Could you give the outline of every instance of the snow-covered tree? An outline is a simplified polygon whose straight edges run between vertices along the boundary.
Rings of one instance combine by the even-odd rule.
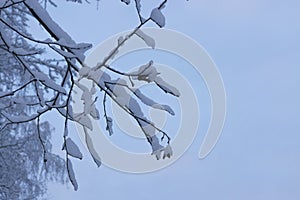
[[[64,165],[65,163],[63,159],[56,155],[51,153],[50,132],[50,126],[48,122],[40,123],[38,128],[36,123],[32,122],[24,124],[16,125],[2,131],[0,137],[0,199],[37,199],[45,194],[47,180],[51,180],[58,181],[62,183],[66,182],[66,171]],[[47,158],[47,162],[43,161]],[[40,144],[42,140],[43,145]]]
[[[52,146],[50,142],[51,134],[51,125],[47,122],[40,122],[39,117],[34,120],[30,120],[26,123],[14,123],[1,129],[0,136],[0,199],[37,199],[45,193],[47,180],[55,180],[63,183],[66,179],[66,172],[63,159],[56,155],[51,153]],[[0,94],[1,98],[0,105],[1,114],[0,119],[0,125],[4,125],[6,116],[11,119],[15,117],[29,117],[32,112],[36,112],[34,106],[39,103],[34,94],[35,87],[39,87],[37,82],[29,79],[26,71],[20,62],[26,62],[32,65],[52,62],[52,60],[43,60],[37,57],[43,52],[43,49],[38,48],[29,43],[12,30],[6,27],[1,22],[0,45]],[[27,20],[24,6],[20,5],[15,5],[1,10],[1,20],[14,25],[15,27],[19,27],[20,31],[26,32],[26,26]]]
[[[91,119],[105,118],[108,132],[112,134],[113,119],[108,114],[105,104],[106,98],[109,98],[136,120],[152,149],[153,154],[159,159],[163,153],[163,158],[172,156],[170,142],[171,138],[146,117],[141,109],[141,104],[164,110],[174,116],[174,111],[167,105],[161,105],[155,102],[145,94],[135,87],[135,82],[142,81],[155,84],[166,93],[176,96],[180,95],[176,89],[163,80],[153,61],[142,64],[137,71],[130,73],[122,72],[109,64],[112,59],[123,45],[135,35],[139,37],[151,48],[155,48],[155,41],[140,29],[151,20],[160,27],[165,26],[165,18],[162,12],[168,1],[163,1],[153,8],[150,16],[141,16],[141,1],[120,0],[125,4],[135,6],[140,22],[129,34],[119,38],[117,44],[104,60],[100,61],[96,66],[88,66],[84,65],[85,51],[92,47],[88,43],[76,43],[50,16],[44,7],[49,3],[55,6],[55,1],[19,0],[6,0],[0,2],[0,30],[1,64],[0,79],[1,83],[0,92],[0,123],[1,136],[7,134],[7,138],[1,139],[0,148],[16,148],[16,156],[27,148],[31,148],[38,152],[36,156],[27,152],[29,156],[33,156],[37,162],[41,160],[41,153],[44,161],[33,167],[37,169],[30,173],[33,177],[40,172],[44,174],[43,170],[50,168],[57,173],[62,160],[50,153],[49,135],[51,131],[47,122],[40,122],[41,116],[50,111],[56,110],[65,118],[65,128],[63,132],[63,149],[66,153],[66,167],[68,176],[76,191],[78,186],[72,167],[71,157],[82,159],[82,155],[78,147],[68,135],[68,125],[69,121],[82,124],[88,138],[87,130],[92,128]],[[28,28],[27,16],[30,16],[41,25],[49,37],[42,40],[35,39]],[[72,93],[75,86],[81,89],[83,93],[82,98],[85,109],[80,113],[73,113],[72,104]],[[97,90],[103,93],[103,100],[104,117],[100,116],[94,97]],[[90,90],[81,83],[84,78],[93,81],[94,87]],[[99,166],[102,162],[92,154],[95,163]],[[58,55],[48,59],[50,51],[54,52]],[[30,139],[30,143],[21,142],[37,135],[35,139]],[[90,152],[92,147],[90,142],[86,142]],[[22,132],[20,127],[28,129],[31,131]],[[112,74],[119,76],[119,78],[113,78]],[[6,166],[16,164],[8,162]],[[33,145],[34,141],[40,145]],[[63,173],[59,171],[59,176]]]

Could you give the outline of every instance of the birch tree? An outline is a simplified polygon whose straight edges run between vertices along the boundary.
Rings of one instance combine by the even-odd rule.
[[[36,99],[34,90],[40,87],[38,82],[32,78],[20,63],[24,62],[34,65],[53,62],[53,60],[49,60],[38,58],[45,50],[35,47],[11,29],[7,28],[4,23],[0,23],[0,97],[0,109],[1,113],[0,120],[1,127],[0,138],[0,199],[37,199],[45,193],[47,180],[51,180],[58,181],[62,183],[66,182],[66,172],[64,160],[51,152],[52,146],[50,142],[51,134],[51,125],[47,122],[40,122],[40,117],[23,123],[15,123],[5,126],[5,118],[12,120],[17,120],[29,118],[32,113],[37,112],[35,106],[40,102]],[[23,5],[16,5],[1,9],[1,20],[18,27],[20,31],[28,34],[26,30],[27,17]],[[43,92],[40,89],[39,93]]]

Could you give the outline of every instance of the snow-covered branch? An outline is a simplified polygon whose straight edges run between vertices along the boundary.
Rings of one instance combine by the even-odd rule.
[[[143,18],[141,11],[141,0],[135,0],[134,5],[140,22],[128,35],[119,38],[106,57],[95,66],[84,66],[85,53],[92,45],[85,43],[76,43],[67,32],[54,21],[42,5],[36,0],[20,0],[12,1],[7,0],[0,3],[0,59],[2,54],[10,59],[4,64],[10,66],[10,74],[17,74],[18,80],[14,80],[15,75],[10,75],[11,80],[4,80],[7,86],[0,87],[0,132],[6,130],[14,125],[22,125],[33,122],[36,124],[37,136],[44,163],[51,154],[48,151],[45,138],[42,137],[40,118],[46,113],[52,110],[56,110],[64,117],[63,148],[65,155],[67,174],[76,191],[78,186],[72,164],[72,159],[82,159],[83,155],[78,147],[68,134],[68,127],[69,121],[81,124],[84,130],[87,147],[95,163],[100,167],[101,161],[96,152],[88,132],[93,129],[91,119],[97,120],[101,119],[100,113],[96,105],[98,91],[105,94],[102,103],[107,132],[112,136],[113,130],[113,118],[109,117],[106,102],[108,97],[136,121],[144,134],[152,149],[152,153],[158,160],[163,152],[163,158],[172,156],[171,139],[166,132],[159,128],[144,115],[141,108],[141,104],[165,111],[172,115],[176,114],[170,106],[157,103],[137,88],[135,88],[136,82],[154,83],[165,92],[177,97],[180,95],[178,90],[163,80],[153,61],[140,66],[137,71],[129,73],[124,72],[108,64],[118,53],[121,47],[135,35],[145,42],[151,48],[155,49],[155,41],[151,36],[144,33],[141,29],[145,24],[151,21],[161,28],[165,25],[165,18],[161,10],[166,6],[167,0],[163,1],[152,10],[150,16]],[[35,39],[24,26],[24,21],[18,21],[13,14],[21,12],[24,20],[29,14],[42,26],[50,38],[43,40]],[[74,113],[71,104],[73,91],[75,86],[81,89],[84,111],[80,113]],[[60,58],[40,59],[48,50],[55,53]],[[93,83],[93,88],[88,88],[81,83],[82,79],[90,79]],[[8,72],[0,71],[0,80]],[[19,97],[24,98],[24,102],[16,101]],[[120,78],[113,79],[112,73]],[[129,85],[123,77],[129,78]],[[122,1],[128,5],[131,1]],[[11,112],[11,109],[18,110],[18,112]],[[50,0],[49,3],[56,4]]]

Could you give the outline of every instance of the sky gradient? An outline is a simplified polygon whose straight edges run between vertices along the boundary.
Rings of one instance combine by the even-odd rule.
[[[227,95],[227,115],[225,125],[220,139],[213,151],[203,160],[198,160],[198,151],[204,135],[209,119],[208,109],[203,108],[204,116],[196,139],[185,155],[172,165],[162,170],[152,173],[136,175],[119,172],[104,166],[97,168],[86,151],[83,161],[74,161],[73,165],[79,185],[79,190],[74,192],[71,185],[50,184],[48,193],[49,199],[56,200],[61,199],[88,200],[105,199],[170,199],[241,200],[263,200],[267,199],[278,200],[284,199],[295,200],[300,199],[300,191],[298,187],[300,183],[300,137],[299,132],[300,96],[299,92],[300,80],[299,58],[300,48],[300,16],[299,12],[300,2],[295,0],[280,1],[274,0],[231,0],[223,1],[191,0],[187,1],[170,1],[163,11],[166,17],[166,27],[183,33],[191,37],[205,48],[217,65],[223,79]],[[57,2],[58,8],[48,7],[49,14],[78,42],[90,42],[96,45],[110,36],[119,32],[134,28],[139,23],[133,6],[128,7],[117,1],[102,0],[98,12],[94,5],[79,5],[71,3]],[[54,138],[54,145],[56,142],[59,150],[61,146],[63,124],[56,123]],[[152,4],[141,1],[144,15],[148,14],[151,8],[160,1],[156,1]],[[199,107],[209,106],[205,99]],[[84,152],[83,144],[79,145]],[[54,113],[52,120],[56,121]],[[119,137],[116,133],[113,137]]]

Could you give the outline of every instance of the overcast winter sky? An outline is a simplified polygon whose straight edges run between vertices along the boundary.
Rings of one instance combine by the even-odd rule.
[[[193,0],[187,1],[179,0],[169,2],[163,12],[167,18],[166,27],[183,33],[191,37],[204,47],[216,63],[222,76],[226,90],[228,103],[226,123],[220,140],[209,156],[203,160],[198,160],[198,152],[208,120],[206,114],[198,135],[190,149],[174,164],[158,172],[137,175],[118,172],[105,166],[98,168],[92,162],[90,157],[87,153],[84,160],[73,163],[80,189],[75,193],[71,186],[67,187],[58,184],[49,186],[49,196],[51,200],[70,199],[79,200],[86,199],[90,200],[103,199],[169,199],[244,200],[286,199],[295,200],[300,198],[300,136],[299,132],[300,98],[299,90],[300,82],[300,62],[299,58],[300,50],[300,16],[299,12],[300,2],[296,0]],[[97,11],[95,3],[79,5],[56,0],[58,8],[48,6],[48,10],[53,18],[73,37],[76,42],[90,42],[96,45],[112,35],[125,30],[131,29],[139,23],[133,6],[127,7],[118,1],[101,0]],[[152,7],[160,1],[142,0],[143,12],[146,16]],[[61,143],[60,139],[62,126],[57,123],[54,140],[60,148]],[[205,100],[199,107],[205,107]],[[119,137],[117,132],[113,137]]]

